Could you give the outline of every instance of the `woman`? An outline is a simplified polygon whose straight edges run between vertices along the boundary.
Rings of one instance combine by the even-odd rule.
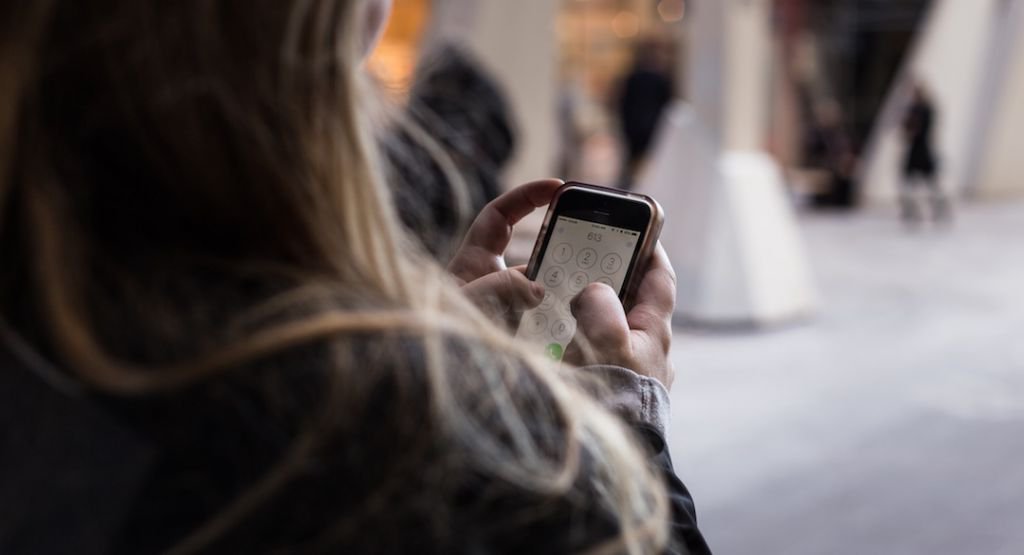
[[[386,2],[325,0],[183,0],[171,2],[53,0],[0,6],[0,308],[4,319],[1,378],[6,433],[0,442],[3,552],[148,553],[457,553],[705,551],[684,487],[672,476],[659,421],[673,373],[667,356],[674,285],[664,252],[650,265],[635,309],[626,316],[610,288],[592,287],[577,301],[577,317],[601,367],[560,372],[519,347],[470,301],[514,311],[540,302],[530,282],[500,261],[513,224],[549,200],[559,182],[537,182],[500,198],[481,213],[447,273],[403,236],[379,171],[371,129],[379,113],[371,110],[361,65],[387,14]]]

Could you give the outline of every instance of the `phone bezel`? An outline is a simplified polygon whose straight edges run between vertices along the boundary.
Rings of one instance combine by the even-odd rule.
[[[651,197],[610,188],[575,182],[564,185],[556,194],[550,206],[543,226],[537,240],[527,271],[528,278],[535,281],[545,254],[550,245],[555,229],[554,224],[561,216],[639,232],[638,245],[633,254],[619,296],[624,305],[628,306],[636,287],[634,279],[640,268],[645,267],[660,234],[663,215],[660,205]]]

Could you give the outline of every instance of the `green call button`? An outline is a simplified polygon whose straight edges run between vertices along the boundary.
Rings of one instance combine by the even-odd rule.
[[[564,355],[564,349],[559,343],[553,343],[548,345],[546,350],[551,359],[555,361],[561,361]]]

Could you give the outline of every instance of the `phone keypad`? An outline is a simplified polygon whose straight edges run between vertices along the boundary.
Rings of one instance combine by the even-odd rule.
[[[545,286],[547,292],[541,304],[524,315],[517,335],[543,345],[551,358],[560,361],[577,330],[577,323],[572,314],[571,305],[576,296],[592,283],[602,283],[611,287],[618,293],[625,278],[624,266],[626,257],[631,257],[637,239],[609,228],[595,229],[586,222],[580,222],[575,230],[569,225],[557,227],[553,246],[546,252],[536,279]]]

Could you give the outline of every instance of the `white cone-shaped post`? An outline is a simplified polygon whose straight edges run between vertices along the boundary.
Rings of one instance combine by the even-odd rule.
[[[661,200],[667,214],[662,239],[675,265],[679,281],[677,315],[680,320],[706,325],[770,325],[806,316],[816,309],[817,297],[794,214],[789,204],[781,172],[775,160],[760,149],[767,119],[771,43],[769,26],[771,9],[769,0],[706,0],[693,6],[691,57],[692,107],[681,103],[673,108],[665,119],[649,169],[638,189]]]

